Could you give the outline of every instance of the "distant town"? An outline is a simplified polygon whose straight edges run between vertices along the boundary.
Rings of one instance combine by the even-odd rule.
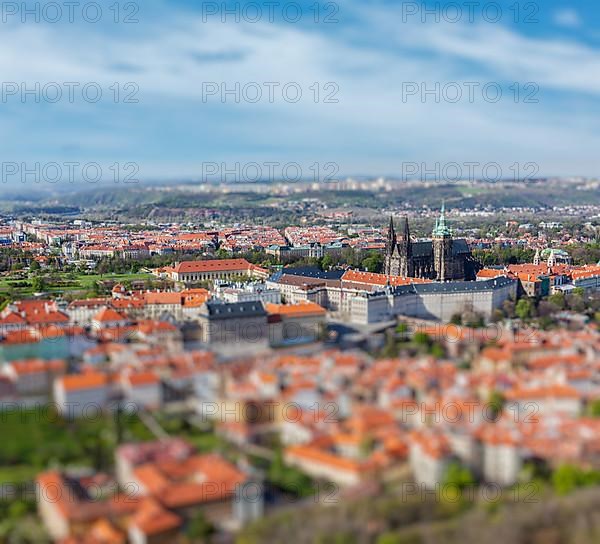
[[[313,542],[322,530],[344,542],[388,543],[425,541],[419,522],[427,518],[424,512],[398,517],[373,514],[369,524],[356,517],[356,540],[346,540],[348,527],[331,526],[331,515],[368,500],[382,508],[402,498],[395,508],[407,512],[412,500],[430,506],[443,534],[451,535],[450,523],[492,501],[502,511],[550,496],[569,498],[600,478],[600,250],[597,220],[575,228],[560,220],[532,217],[527,221],[508,219],[490,231],[462,223],[460,210],[440,201],[430,221],[396,211],[373,225],[345,221],[346,214],[329,223],[284,226],[145,222],[5,215],[0,224],[0,427],[11,442],[0,450],[0,538],[24,534],[35,542],[89,543],[220,542],[279,542],[291,525]],[[312,527],[302,526],[309,510],[315,518]]]

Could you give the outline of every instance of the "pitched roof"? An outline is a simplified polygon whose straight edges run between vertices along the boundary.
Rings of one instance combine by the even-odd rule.
[[[93,321],[102,322],[113,322],[126,321],[125,317],[113,309],[108,307],[105,307],[98,312],[93,318]]]
[[[0,319],[0,325],[26,324],[26,322],[24,318],[17,313],[15,312],[11,312],[4,317]]]
[[[93,372],[82,374],[74,374],[63,376],[60,380],[63,386],[66,391],[74,391],[79,390],[99,388],[107,386],[109,382],[108,376],[104,374]]]
[[[125,379],[133,386],[143,386],[160,383],[160,379],[158,375],[151,371],[146,372],[137,372],[128,374]]]
[[[407,285],[414,283],[429,283],[432,281],[426,279],[406,277],[374,273],[354,270],[347,270],[342,277],[342,281],[348,282],[361,283],[372,285],[384,286],[388,284],[392,286]]]
[[[17,375],[22,375],[46,372],[63,372],[66,368],[66,363],[62,360],[52,360],[30,359],[28,360],[13,361],[9,364]]]
[[[205,312],[209,319],[227,319],[245,317],[254,317],[267,316],[263,304],[259,301],[246,301],[244,302],[234,302],[230,303],[216,302],[206,302],[204,306]]]
[[[182,519],[177,515],[166,510],[154,499],[146,499],[132,518],[130,522],[146,535],[155,535],[174,530],[180,527],[182,523]]]
[[[321,315],[326,315],[326,310],[314,302],[307,301],[296,304],[282,304],[266,303],[265,308],[268,314],[277,314],[292,317],[298,316]]]
[[[222,271],[238,271],[242,270],[246,271],[252,268],[254,266],[245,259],[219,259],[215,260],[193,261],[185,261],[180,263],[175,266],[174,271],[177,273],[198,273]]]

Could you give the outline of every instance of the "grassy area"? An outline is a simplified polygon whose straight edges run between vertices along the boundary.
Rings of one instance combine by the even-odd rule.
[[[7,484],[20,485],[34,480],[37,473],[37,470],[30,466],[24,465],[13,465],[9,467],[0,467],[0,486]]]
[[[47,275],[42,276],[45,282],[44,291],[55,295],[72,293],[79,294],[84,297],[89,296],[95,293],[94,288],[95,284],[99,281],[112,281],[121,283],[125,283],[142,280],[145,281],[155,279],[151,274],[143,273],[109,274],[78,274],[67,273],[63,274]],[[10,293],[15,298],[25,298],[33,296],[35,291],[33,287],[31,278],[24,279],[20,278],[4,277],[0,279],[0,294],[6,295]]]
[[[114,417],[105,415],[91,419],[83,419],[70,422],[64,420],[52,410],[34,409],[23,411],[12,411],[0,412],[0,436],[11,438],[4,441],[0,450],[0,482],[9,478],[11,482],[23,481],[50,466],[84,466],[105,469],[112,467],[116,440],[117,425]],[[128,415],[121,415],[121,422],[124,440],[148,440],[154,437],[137,417]]]
[[[197,448],[199,452],[206,453],[214,451],[230,452],[232,449],[229,444],[212,430],[201,430],[179,417],[174,417],[159,413],[154,415],[156,420],[169,435],[183,438],[187,440]]]
[[[98,281],[114,281],[119,283],[143,280],[148,280],[157,279],[153,275],[145,273],[129,273],[127,274],[106,274],[102,275],[96,274],[82,274],[78,275],[76,280],[80,288],[88,289],[92,289],[94,284]]]
[[[109,470],[113,467],[117,433],[116,416],[102,415],[69,422],[61,418],[52,409],[41,409],[0,411],[0,435],[2,442],[0,449],[0,489],[34,489],[31,485],[38,473],[52,467],[87,467],[99,470]],[[0,542],[32,542],[43,544],[51,541],[35,515],[36,505],[31,492],[17,491],[20,498],[14,499],[0,496]],[[154,439],[153,435],[136,416],[121,414],[120,419],[123,441],[142,441]]]

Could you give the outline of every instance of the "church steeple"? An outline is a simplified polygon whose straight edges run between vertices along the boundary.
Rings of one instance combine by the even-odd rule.
[[[433,230],[433,237],[442,237],[451,236],[451,229],[446,225],[445,212],[445,202],[443,201],[439,217],[436,219],[435,226]]]
[[[404,223],[403,227],[402,236],[404,242],[410,242],[410,233],[408,219],[405,215],[404,219]]]
[[[436,221],[432,236],[433,262],[437,280],[440,281],[446,281],[455,276],[453,268],[453,242],[451,230],[446,224],[445,213],[445,204],[443,201],[440,214]]]
[[[397,242],[395,231],[393,219],[393,216],[390,216],[390,221],[388,235],[387,245],[389,252],[393,251],[393,250],[396,245],[396,240]]]
[[[384,264],[384,271],[386,275],[392,275],[396,276],[399,275],[400,261],[400,255],[399,255],[397,239],[392,216],[390,216],[390,220]]]

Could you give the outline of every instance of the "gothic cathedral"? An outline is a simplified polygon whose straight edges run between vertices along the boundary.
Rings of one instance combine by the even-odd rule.
[[[458,280],[474,280],[480,265],[473,257],[467,243],[464,239],[454,239],[451,230],[446,224],[444,204],[436,221],[431,240],[423,241],[411,241],[408,219],[404,218],[403,228],[399,238],[396,234],[393,219],[390,217],[390,222],[384,264],[384,274],[391,275],[431,279],[439,281]]]

